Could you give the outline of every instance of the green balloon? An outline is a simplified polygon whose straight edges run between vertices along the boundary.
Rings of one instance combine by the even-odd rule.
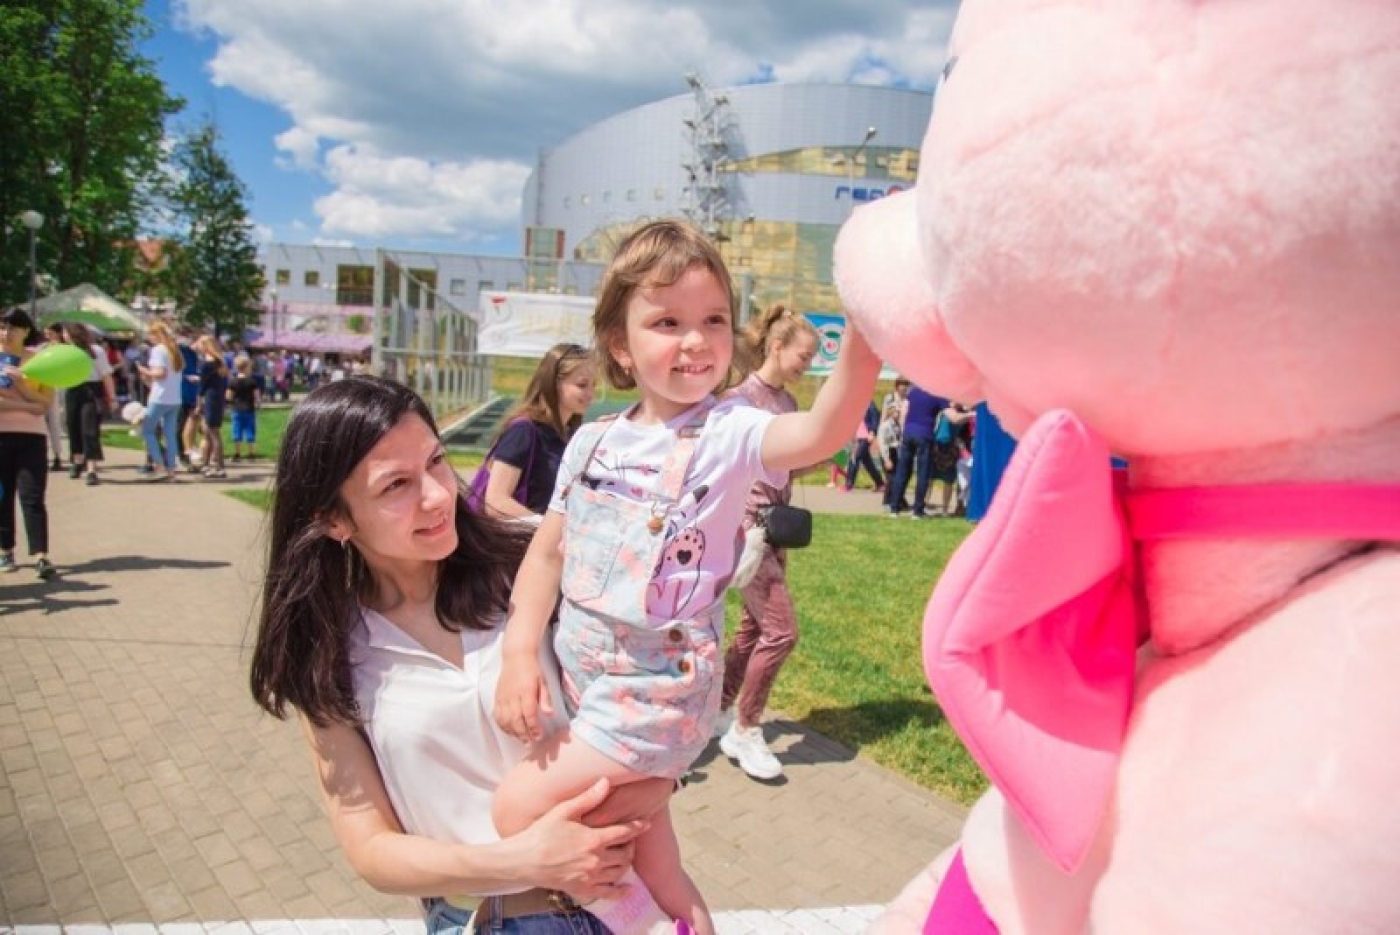
[[[92,370],[93,360],[85,351],[71,344],[55,343],[43,347],[21,366],[21,372],[29,379],[42,385],[58,389],[71,388],[87,381]]]

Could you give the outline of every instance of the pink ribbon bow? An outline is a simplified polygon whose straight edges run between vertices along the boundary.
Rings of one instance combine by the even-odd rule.
[[[1137,646],[1149,635],[1133,540],[1195,537],[1318,538],[1400,540],[1400,488],[1393,485],[1277,485],[1120,492],[1105,444],[1071,413],[1053,410],[1036,421],[1019,443],[985,519],[950,560],[926,611],[924,634],[925,670],[943,711],[1033,839],[1062,870],[1073,873],[1087,855],[1112,793],[1133,696]]]

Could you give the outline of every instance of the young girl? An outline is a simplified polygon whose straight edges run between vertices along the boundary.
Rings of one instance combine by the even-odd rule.
[[[553,346],[541,360],[518,406],[509,414],[483,468],[490,468],[484,494],[484,505],[500,515],[519,518],[533,518],[545,512],[551,498],[565,444],[577,430],[594,397],[596,378],[592,355],[584,348],[568,342]],[[516,494],[523,487],[524,500],[516,500]]]
[[[216,338],[211,335],[203,335],[195,343],[194,348],[199,357],[199,414],[205,430],[202,449],[203,477],[210,479],[226,479],[222,429],[228,381],[228,372],[223,353]]]
[[[178,425],[180,412],[183,356],[172,332],[164,322],[157,321],[150,324],[147,330],[147,338],[151,346],[147,365],[136,365],[142,378],[150,388],[143,430],[147,453],[155,468],[147,477],[154,481],[174,481],[178,458]]]
[[[640,401],[619,419],[585,425],[567,448],[549,511],[532,541],[517,579],[503,648],[505,671],[498,687],[497,720],[506,731],[522,739],[542,739],[541,715],[552,713],[537,654],[558,601],[558,625],[553,637],[573,715],[570,729],[547,738],[498,791],[495,812],[498,828],[506,834],[603,776],[614,783],[681,775],[709,741],[719,702],[718,646],[723,624],[723,594],[734,570],[746,497],[756,479],[781,488],[790,470],[820,462],[840,447],[872,391],[880,363],[854,329],[849,329],[839,362],[810,411],[776,416],[735,397],[718,402],[714,394],[729,383],[734,354],[735,324],[731,279],[716,249],[698,230],[678,221],[658,221],[643,226],[624,240],[606,273],[593,321],[595,345],[606,380],[617,389],[638,389]],[[667,917],[683,920],[703,935],[714,931],[707,908],[682,867],[669,815],[664,809],[637,843],[636,868]],[[646,930],[657,917],[640,884],[622,902],[589,905],[615,932]]]

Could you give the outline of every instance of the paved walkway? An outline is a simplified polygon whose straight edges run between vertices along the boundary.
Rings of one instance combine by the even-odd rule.
[[[57,579],[39,583],[28,565],[0,580],[0,932],[117,931],[126,935],[154,932],[359,932],[422,931],[412,901],[375,893],[347,869],[323,817],[299,727],[261,715],[248,697],[247,675],[264,514],[219,492],[265,487],[268,468],[234,468],[228,482],[140,483],[135,452],[112,451],[103,484],[95,489],[54,473],[48,499]],[[776,718],[766,726],[788,768],[786,781],[772,786],[750,781],[711,747],[674,807],[687,865],[718,915],[721,933],[856,932],[957,831],[963,811],[798,724]],[[877,512],[877,497],[868,491],[849,494],[804,487],[796,500],[818,510]]]

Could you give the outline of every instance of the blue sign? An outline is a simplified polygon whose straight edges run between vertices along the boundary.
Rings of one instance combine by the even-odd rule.
[[[903,186],[894,184],[883,188],[879,187],[840,185],[835,190],[835,200],[841,200],[847,198],[856,202],[867,202],[876,200],[905,190]]]

